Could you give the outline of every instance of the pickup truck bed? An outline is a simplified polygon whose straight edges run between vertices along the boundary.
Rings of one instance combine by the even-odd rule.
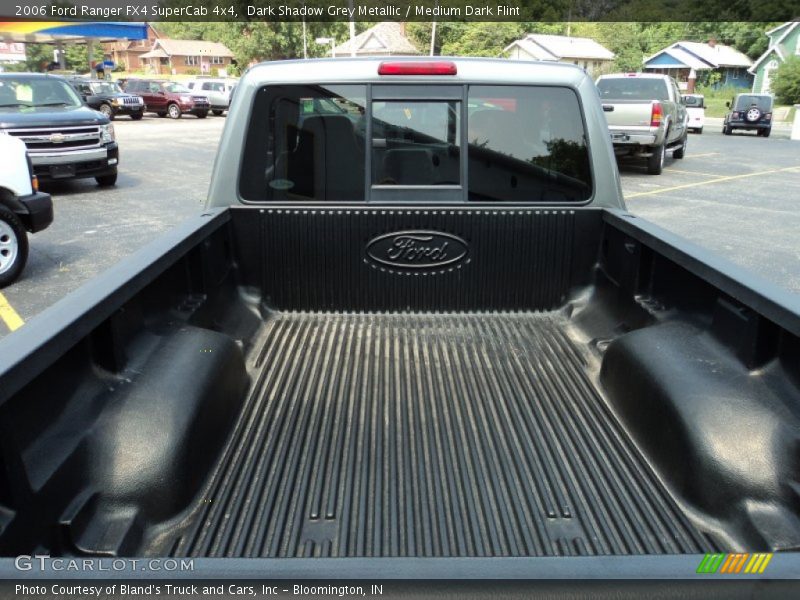
[[[231,439],[209,487],[205,504],[174,551],[178,555],[251,557],[370,556],[528,556],[710,552],[715,546],[687,521],[629,439],[593,382],[598,362],[584,355],[570,338],[570,321],[559,312],[523,313],[490,314],[369,314],[277,313],[267,319],[250,363],[252,386]]]
[[[787,549],[797,544],[795,446],[797,439],[795,337],[776,323],[800,329],[783,298],[742,287],[732,266],[704,263],[702,251],[671,246],[668,234],[620,211],[588,208],[564,209],[281,207],[237,207],[208,213],[26,325],[26,341],[0,357],[0,420],[5,465],[2,552],[11,555],[42,549],[53,555],[289,557],[454,557],[694,554],[713,551]],[[374,232],[447,230],[468,242],[468,262],[434,274],[400,274],[368,262],[363,245]],[[743,463],[738,414],[745,414],[753,454]]]

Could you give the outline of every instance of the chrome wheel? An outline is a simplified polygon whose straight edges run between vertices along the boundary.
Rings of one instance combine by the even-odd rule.
[[[11,270],[15,263],[19,254],[19,243],[16,234],[10,225],[4,221],[0,219],[0,275],[1,275]]]

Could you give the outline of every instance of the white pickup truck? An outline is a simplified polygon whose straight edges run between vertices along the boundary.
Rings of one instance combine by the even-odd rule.
[[[602,75],[596,82],[608,123],[616,155],[630,155],[647,157],[647,173],[658,175],[663,170],[666,150],[673,150],[673,158],[680,159],[685,155],[688,132],[688,117],[684,101],[673,78],[665,75],[636,73]]]
[[[38,191],[38,180],[34,172],[23,141],[9,135],[0,134],[0,210],[0,289],[17,279],[27,262],[28,250],[27,232],[34,233],[48,227],[53,219],[52,201],[49,194]]]

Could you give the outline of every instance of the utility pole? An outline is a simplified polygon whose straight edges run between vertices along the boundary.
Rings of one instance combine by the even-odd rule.
[[[351,15],[349,22],[350,49],[351,58],[356,56],[355,37],[355,26],[354,21]],[[353,15],[353,0],[349,0],[349,4],[350,14]]]
[[[432,22],[431,38],[430,49],[430,56],[434,56],[435,52],[435,43],[437,28],[437,22],[434,17],[434,19]],[[438,0],[435,1],[435,7],[438,8]]]
[[[305,19],[303,16],[302,25],[303,47],[303,58],[306,59],[308,58],[307,43],[307,28]]]

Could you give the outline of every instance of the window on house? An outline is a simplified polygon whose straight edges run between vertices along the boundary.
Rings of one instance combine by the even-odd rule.
[[[186,56],[185,58],[185,62],[186,66],[195,66],[199,65],[199,56]]]
[[[211,59],[211,64],[216,65],[220,65],[224,64],[224,60],[223,57],[217,56],[212,56]]]
[[[730,71],[731,79],[738,79],[739,77],[739,70],[737,69],[733,69]]]

